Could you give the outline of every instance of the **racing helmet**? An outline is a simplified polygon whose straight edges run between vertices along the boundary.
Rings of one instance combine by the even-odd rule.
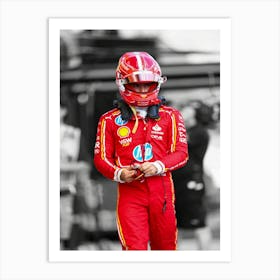
[[[119,89],[120,94],[122,98],[128,105],[144,107],[154,105],[160,103],[158,96],[161,84],[165,82],[167,78],[162,76],[161,70],[159,65],[155,59],[150,55],[146,52],[127,52],[120,57],[118,65],[116,71],[116,83]]]

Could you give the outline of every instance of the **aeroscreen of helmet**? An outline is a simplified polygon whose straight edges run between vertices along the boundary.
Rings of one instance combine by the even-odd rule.
[[[158,83],[156,82],[150,82],[146,83],[129,83],[124,85],[124,86],[127,90],[132,91],[138,93],[146,93],[154,91],[158,86]]]

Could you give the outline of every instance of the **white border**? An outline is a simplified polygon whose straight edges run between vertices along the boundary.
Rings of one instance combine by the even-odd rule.
[[[135,19],[129,18],[121,18],[77,19],[67,19],[51,18],[49,21],[49,187],[49,260],[53,262],[102,262],[106,261],[123,262],[183,262],[229,262],[231,259],[231,201],[230,197],[231,185],[231,71],[230,73],[231,65],[231,38],[230,34],[231,22],[229,18],[196,19],[178,18],[145,18],[145,22],[139,18]],[[146,252],[132,251],[127,252],[117,251],[60,251],[59,246],[59,195],[59,145],[59,81],[59,38],[60,30],[65,29],[128,29],[128,25],[130,29],[139,29],[146,30],[150,29],[167,30],[220,30],[221,86],[221,106],[222,110],[221,127],[221,218],[220,250],[216,251],[150,251]]]
[[[101,279],[112,280],[150,279],[167,280],[171,279],[224,280],[253,280],[280,280],[279,205],[279,77],[279,43],[280,25],[279,0],[200,0],[166,1],[152,0],[132,1],[44,0],[40,1],[20,0],[1,0],[0,5],[0,57],[0,90],[1,151],[0,200],[0,279],[26,279],[30,280],[47,279],[79,279],[84,280]],[[49,17],[124,17],[128,15],[135,17],[230,17],[232,21],[232,195],[232,261],[228,263],[113,263],[48,263],[48,207],[47,203],[48,187],[48,91],[47,79],[48,61],[47,33]],[[140,7],[145,4],[144,12]],[[265,225],[261,222],[265,216]]]

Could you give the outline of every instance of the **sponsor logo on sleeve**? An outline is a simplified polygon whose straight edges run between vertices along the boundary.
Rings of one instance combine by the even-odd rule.
[[[182,116],[180,114],[179,116],[179,120],[182,122],[184,122],[184,120]]]
[[[184,124],[179,122],[178,125],[179,126],[183,127],[184,129],[185,127],[185,125]]]
[[[178,131],[181,131],[186,132],[186,131],[185,127],[183,127],[179,126],[178,129]]]
[[[100,152],[100,142],[98,141],[96,141],[94,149],[94,154],[99,154]]]
[[[187,138],[185,137],[181,137],[180,139],[179,137],[179,141],[182,143],[187,144]]]

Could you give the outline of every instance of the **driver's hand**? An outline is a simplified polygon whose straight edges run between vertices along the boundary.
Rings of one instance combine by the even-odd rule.
[[[149,162],[144,162],[144,163],[140,165],[140,170],[143,172],[145,177],[153,176],[157,174],[158,171],[156,167],[153,163]]]
[[[136,172],[137,174],[136,170],[131,167],[125,167],[127,168],[122,168],[121,175],[120,174],[120,179],[125,182],[128,183],[132,182],[135,178]]]

